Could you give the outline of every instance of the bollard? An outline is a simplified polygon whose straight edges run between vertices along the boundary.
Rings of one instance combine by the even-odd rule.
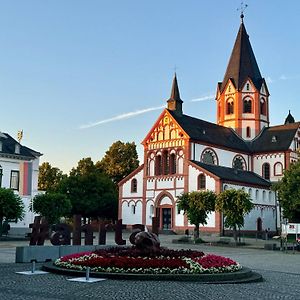
[[[89,281],[90,279],[90,267],[87,267],[86,270],[86,281]]]
[[[31,273],[35,273],[35,269],[36,269],[35,265],[35,261],[33,259],[32,264]]]

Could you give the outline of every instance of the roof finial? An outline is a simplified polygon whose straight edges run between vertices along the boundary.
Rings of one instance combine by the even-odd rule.
[[[243,23],[244,13],[244,12],[248,6],[246,3],[245,5],[243,1],[241,1],[241,7],[236,10],[240,11],[241,15],[240,13],[241,23]]]

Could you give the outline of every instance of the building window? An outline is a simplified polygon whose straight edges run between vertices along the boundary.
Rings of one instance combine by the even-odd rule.
[[[242,159],[244,158],[240,156],[236,156],[233,161],[233,168],[236,169],[241,170],[245,170],[246,168],[246,164],[244,159]]]
[[[19,171],[11,171],[10,186],[11,189],[15,190],[19,190]]]
[[[234,104],[232,99],[230,100],[228,100],[226,106],[226,114],[233,114],[234,112]]]
[[[270,167],[269,163],[264,163],[262,167],[262,177],[268,180],[270,180]]]
[[[176,156],[173,152],[170,156],[169,160],[170,168],[170,174],[175,174],[176,172]]]
[[[163,174],[165,175],[169,174],[169,160],[168,151],[163,151]]]
[[[155,175],[162,175],[162,162],[161,155],[157,155],[155,159]]]
[[[260,114],[262,115],[266,115],[266,103],[263,97],[260,102]]]
[[[217,157],[215,153],[212,149],[208,149],[210,150],[204,150],[201,157],[201,161],[204,163],[211,164],[216,164],[217,166],[218,162]]]
[[[243,113],[252,113],[252,101],[249,99],[244,99],[243,104]]]
[[[2,151],[2,145],[3,145],[1,140],[0,143],[0,151]]]
[[[200,174],[198,177],[198,188],[196,189],[201,190],[206,189],[206,178],[204,174]]]
[[[283,166],[281,162],[278,162],[274,164],[274,174],[275,176],[279,176],[283,174]]]
[[[132,179],[131,184],[131,192],[133,193],[137,192],[137,179],[133,178],[135,179]]]
[[[246,137],[249,138],[251,137],[251,130],[249,126],[247,126],[246,129]]]
[[[3,170],[1,166],[0,167],[0,189],[2,186],[2,182]]]
[[[248,82],[246,85],[246,90],[249,91],[250,89],[250,84]]]
[[[229,85],[228,88],[228,92],[231,92],[231,85]]]

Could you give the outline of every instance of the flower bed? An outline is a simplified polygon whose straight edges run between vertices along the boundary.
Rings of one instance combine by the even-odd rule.
[[[88,266],[94,272],[117,273],[146,274],[190,274],[217,273],[234,272],[240,270],[241,266],[236,262],[228,258],[223,257],[210,254],[205,255],[203,252],[190,250],[171,250],[166,248],[162,248],[158,251],[154,253],[150,253],[146,254],[140,251],[135,247],[112,247],[114,248],[102,249],[92,252],[86,252],[69,255],[60,258],[55,261],[53,265],[63,268],[78,270],[85,270]]]

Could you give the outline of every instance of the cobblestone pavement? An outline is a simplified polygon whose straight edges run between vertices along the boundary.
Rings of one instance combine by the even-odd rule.
[[[30,264],[2,263],[4,259],[0,259],[0,300],[36,299],[46,299],[112,299],[170,299],[174,300],[195,299],[289,299],[300,299],[300,254],[288,254],[278,251],[269,251],[257,249],[218,247],[199,245],[175,245],[166,241],[161,244],[174,248],[192,248],[233,258],[245,266],[249,267],[263,275],[264,281],[259,283],[239,284],[203,284],[195,282],[144,281],[107,280],[95,283],[82,283],[66,281],[71,276],[48,274],[29,276],[17,274],[14,272],[30,270]],[[13,254],[9,244],[3,248],[0,242],[0,258],[8,254]],[[38,268],[42,264],[36,264]]]

